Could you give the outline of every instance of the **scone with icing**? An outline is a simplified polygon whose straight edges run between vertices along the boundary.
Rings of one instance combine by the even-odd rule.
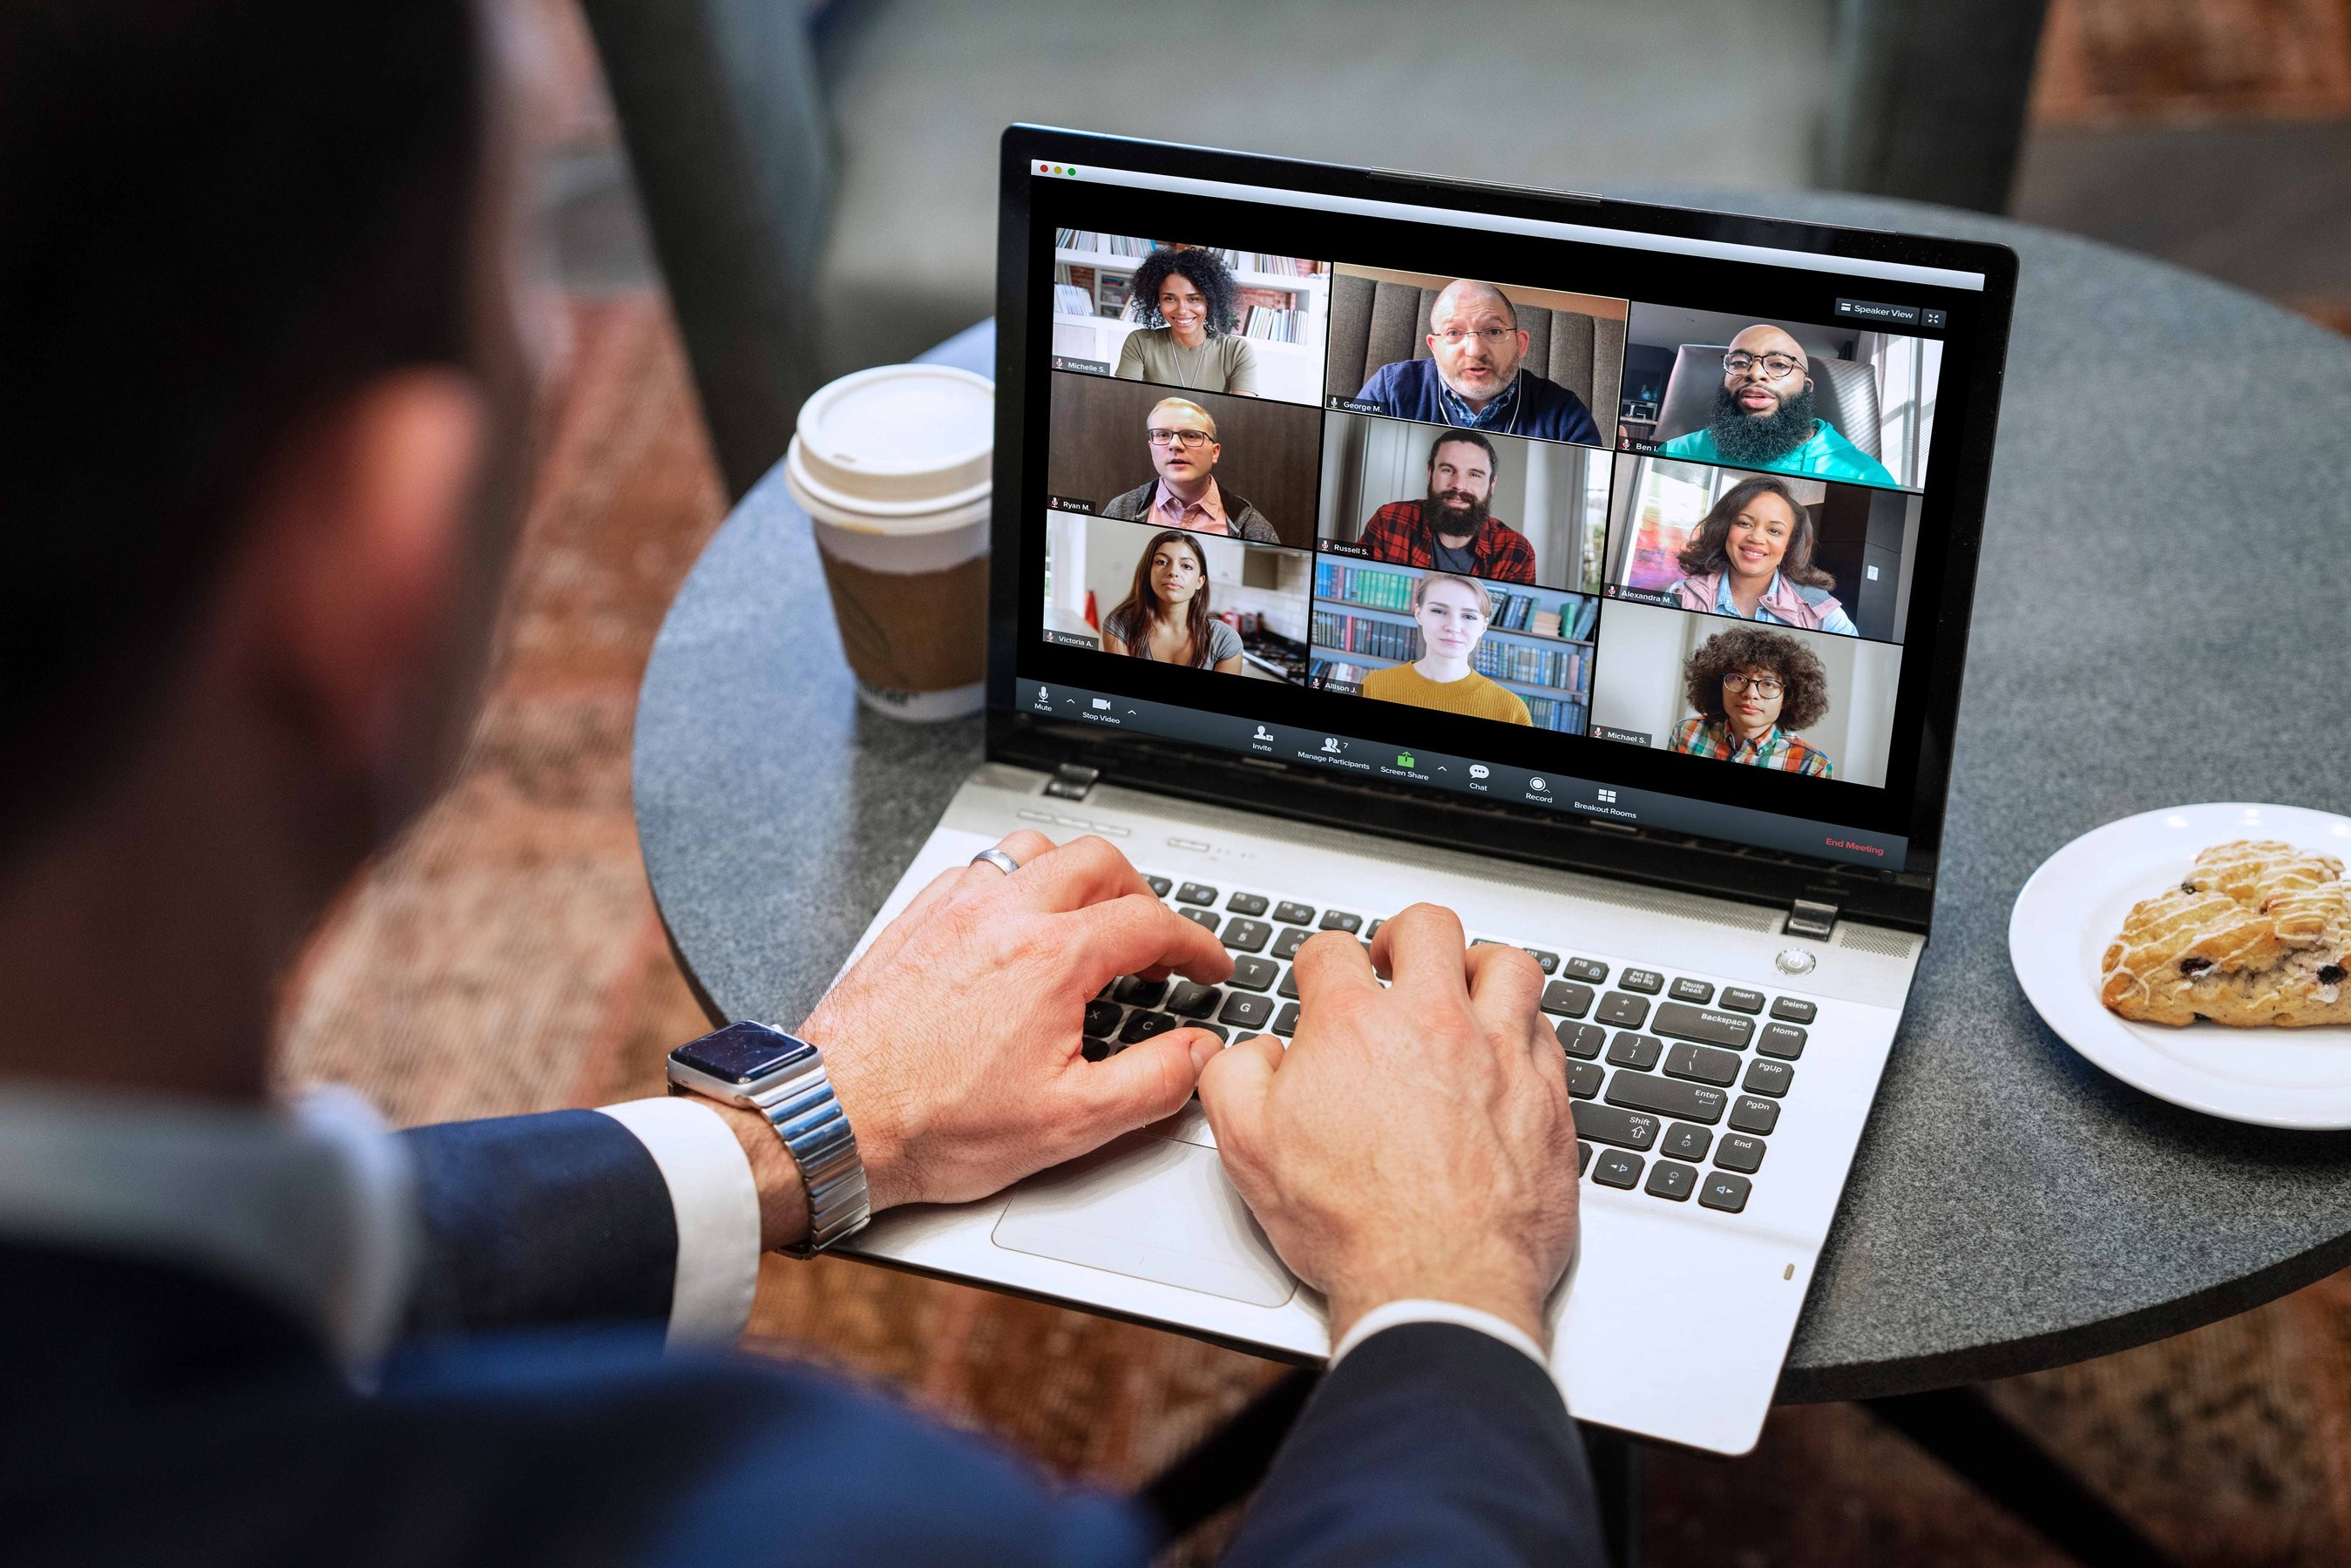
[[[2292,1027],[2351,1023],[2351,890],[2341,861],[2275,841],[2237,841],[2202,850],[2180,885],[2136,905],[2104,958],[2101,1000],[2107,1008],[2131,1020],[2183,1025],[2200,1018],[2229,1025]]]

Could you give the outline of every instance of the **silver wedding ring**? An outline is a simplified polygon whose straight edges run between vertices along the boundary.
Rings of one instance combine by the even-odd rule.
[[[986,863],[995,867],[1008,876],[1019,869],[1019,864],[1000,848],[991,847],[977,853],[969,863],[974,865]]]

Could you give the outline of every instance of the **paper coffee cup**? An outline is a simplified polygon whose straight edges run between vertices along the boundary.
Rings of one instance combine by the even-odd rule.
[[[785,462],[786,486],[811,520],[843,646],[862,702],[899,718],[929,722],[976,712],[984,703],[987,556],[994,411],[992,381],[951,367],[913,364],[862,370],[825,386],[804,403]]]

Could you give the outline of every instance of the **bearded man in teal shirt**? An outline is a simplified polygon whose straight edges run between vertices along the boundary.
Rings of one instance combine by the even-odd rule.
[[[1710,421],[1706,427],[1663,442],[1656,450],[1661,456],[1894,488],[1897,485],[1886,468],[1813,413],[1813,385],[1805,351],[1789,334],[1776,327],[1756,324],[1732,338]]]

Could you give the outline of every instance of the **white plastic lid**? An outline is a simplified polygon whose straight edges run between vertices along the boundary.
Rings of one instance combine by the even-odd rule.
[[[993,383],[986,378],[952,367],[914,364],[873,368],[840,379],[817,390],[802,406],[785,467],[790,486],[813,511],[838,513],[837,523],[872,518],[887,532],[892,519],[913,520],[963,509],[987,498],[990,486],[994,412]]]

